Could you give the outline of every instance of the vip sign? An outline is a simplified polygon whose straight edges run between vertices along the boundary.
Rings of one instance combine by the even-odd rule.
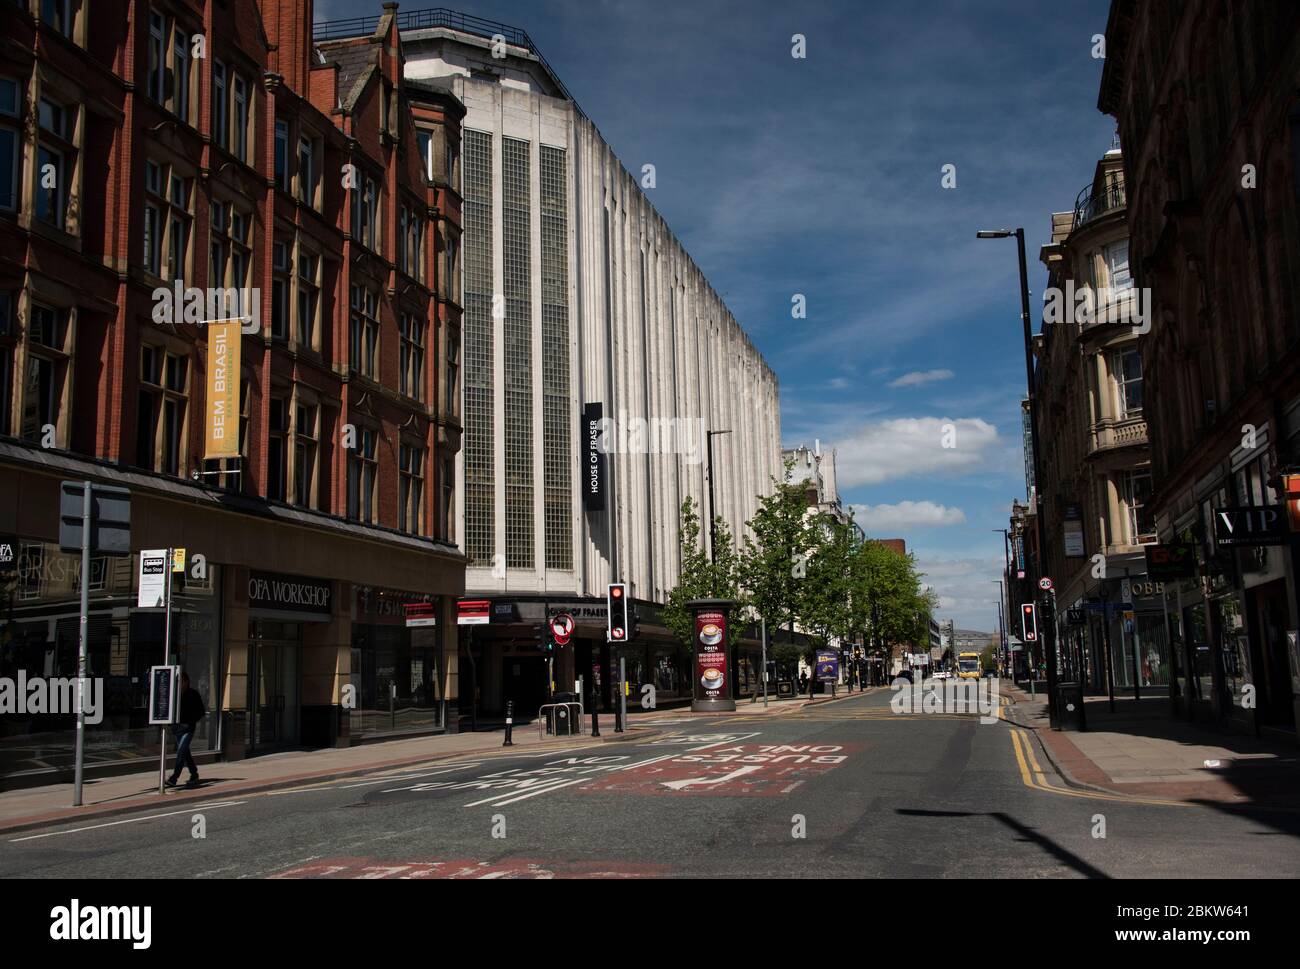
[[[242,320],[237,319],[209,322],[207,389],[205,433],[205,459],[235,458],[240,456],[239,430]]]
[[[1279,508],[1272,506],[1243,506],[1243,507],[1214,508],[1214,535],[1216,544],[1220,546],[1251,545],[1280,545],[1286,543],[1286,522]]]

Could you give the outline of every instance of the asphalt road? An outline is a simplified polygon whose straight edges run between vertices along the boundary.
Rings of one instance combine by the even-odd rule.
[[[1071,790],[1054,773],[1030,734],[1003,720],[985,724],[969,715],[894,714],[883,690],[775,717],[679,718],[661,738],[619,744],[575,740],[575,747],[451,760],[302,787],[155,809],[148,812],[12,834],[0,841],[0,877],[350,877],[707,876],[926,877],[1283,877],[1300,875],[1300,814],[1171,804]]]

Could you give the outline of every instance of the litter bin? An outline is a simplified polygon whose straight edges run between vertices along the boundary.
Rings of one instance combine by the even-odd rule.
[[[1064,681],[1057,683],[1056,705],[1059,729],[1077,731],[1081,730],[1081,714],[1080,710],[1083,700],[1081,687],[1078,682]]]

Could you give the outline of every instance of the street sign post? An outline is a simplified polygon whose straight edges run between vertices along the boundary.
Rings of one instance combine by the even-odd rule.
[[[59,530],[61,550],[81,553],[79,639],[77,683],[77,722],[75,743],[74,806],[82,806],[85,718],[85,681],[88,670],[88,624],[90,565],[92,552],[115,555],[130,554],[130,491],[124,488],[95,485],[88,481],[65,481],[60,484],[60,511]]]

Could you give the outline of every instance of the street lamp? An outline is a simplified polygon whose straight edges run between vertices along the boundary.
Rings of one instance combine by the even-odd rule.
[[[1039,518],[1035,534],[1037,550],[1038,569],[1041,574],[1045,560],[1043,552],[1043,523],[1045,519],[1045,504],[1041,487],[1042,477],[1040,468],[1041,454],[1037,416],[1037,397],[1035,384],[1030,313],[1030,298],[1025,255],[1024,228],[1020,227],[1015,229],[993,230],[981,230],[976,233],[978,239],[999,239],[1014,236],[1017,243],[1023,333],[1030,418],[1031,446],[1033,453],[1034,494]],[[1058,712],[1056,708],[1056,638],[1053,623],[1048,625],[1050,640],[1047,650],[1048,701],[1049,717],[1053,727],[1058,726]],[[1031,667],[1029,682],[1033,683],[1033,672]]]
[[[732,433],[729,429],[724,430],[711,430],[706,432],[707,452],[707,472],[709,488],[709,525],[710,547],[710,566],[716,566],[716,537],[715,522],[716,514],[715,509],[712,438],[717,435]],[[714,594],[718,592],[715,587]]]

